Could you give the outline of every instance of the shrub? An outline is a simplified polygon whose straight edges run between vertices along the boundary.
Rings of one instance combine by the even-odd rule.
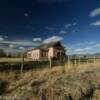
[[[0,79],[0,95],[1,95],[7,91],[8,83],[8,82]]]

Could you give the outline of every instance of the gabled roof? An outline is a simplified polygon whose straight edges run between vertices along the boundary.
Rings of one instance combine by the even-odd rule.
[[[38,49],[46,49],[51,47],[55,47],[55,46],[59,45],[63,47],[64,46],[60,43],[62,42],[56,41],[58,42],[52,42],[43,44],[35,48]]]
[[[55,42],[45,43],[33,49],[32,50],[39,49],[44,50],[48,50],[48,48],[57,46],[58,45],[62,46],[64,49],[64,46],[60,43],[62,42],[59,41]],[[31,51],[31,50],[30,50],[30,51]]]

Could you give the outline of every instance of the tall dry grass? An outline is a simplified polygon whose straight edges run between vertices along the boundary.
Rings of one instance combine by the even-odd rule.
[[[17,71],[12,72],[14,71],[4,72],[0,72],[0,77],[1,79],[12,80],[12,81],[15,80],[21,79],[22,77],[25,78],[23,77],[27,78],[30,77],[31,79],[31,77],[35,79],[37,78],[41,78],[47,76],[47,77],[52,76],[58,76],[62,74],[66,74],[64,73],[70,74],[72,72],[77,72],[75,73],[81,72],[90,71],[94,69],[94,70],[98,70],[100,67],[99,68],[100,64],[100,61],[95,61],[95,64],[94,62],[88,63],[90,62],[86,63],[88,62],[84,63],[77,64],[79,63],[76,64],[76,65],[71,62],[67,63],[64,64],[66,65],[60,66],[56,66],[51,68],[47,67],[49,68],[45,68],[45,67],[41,69],[42,68],[37,69],[39,68],[35,69],[31,70],[32,71],[23,72],[22,76],[20,73],[21,72],[15,72]]]
[[[38,68],[27,72],[23,72],[22,74],[15,72],[6,72],[8,73],[2,72],[0,73],[0,77],[2,80],[6,80],[11,82],[9,89],[6,91],[10,91],[7,96],[13,96],[13,94],[15,94],[20,98],[20,94],[21,94],[27,98],[31,98],[28,100],[39,100],[40,97],[41,99],[40,100],[46,99],[42,97],[44,97],[49,98],[45,100],[68,100],[68,99],[70,96],[77,99],[71,99],[74,100],[82,100],[78,98],[85,98],[82,93],[87,96],[98,83],[100,83],[99,77],[100,75],[100,62],[99,61],[88,63],[82,63],[74,65],[73,64],[72,62],[67,63],[63,66],[58,66],[50,68],[49,67],[47,68],[38,69]],[[90,100],[99,100],[100,98],[99,99],[100,90],[95,90],[93,96],[94,98]],[[58,94],[58,98],[57,96]],[[20,100],[22,99],[18,99]]]
[[[82,62],[74,64],[71,62],[66,63],[64,66],[66,72],[80,72],[84,71],[82,72],[86,71],[90,71],[91,70],[100,68],[99,65],[100,67],[100,60],[95,60],[95,63],[94,61],[90,62],[88,62],[82,63]]]

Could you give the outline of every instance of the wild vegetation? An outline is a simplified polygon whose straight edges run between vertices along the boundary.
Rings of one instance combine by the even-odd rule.
[[[63,66],[59,66],[51,68],[51,70],[48,66],[48,68],[36,69],[30,71],[24,72],[21,74],[18,72],[0,72],[0,100],[40,100],[100,100],[100,63],[98,62],[94,63],[88,63],[73,66],[74,65],[70,62]]]

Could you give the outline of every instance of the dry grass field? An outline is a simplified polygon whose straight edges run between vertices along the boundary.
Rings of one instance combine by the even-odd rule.
[[[22,58],[0,58],[0,63],[7,62],[21,62],[22,60]],[[25,62],[30,61],[32,61],[32,59],[29,59],[25,58],[25,60],[24,58]]]
[[[86,63],[78,65],[74,65],[70,62],[64,65],[65,66],[60,66],[54,67],[50,69],[50,68],[37,69],[22,73],[22,74],[15,72],[10,72],[6,73],[4,72],[0,72],[0,100],[100,100],[100,63],[99,61],[95,61],[95,64],[94,62],[90,63]]]

